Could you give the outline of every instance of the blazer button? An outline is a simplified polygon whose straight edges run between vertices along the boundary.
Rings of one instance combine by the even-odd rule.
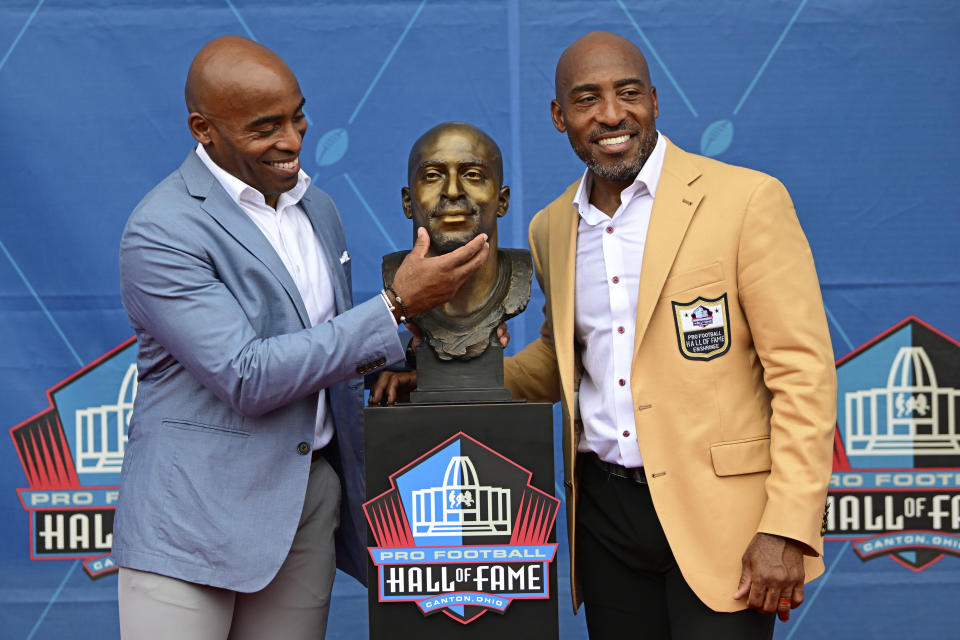
[[[298,454],[302,455],[306,455],[310,453],[311,449],[310,445],[306,442],[300,442],[297,446],[297,450]]]

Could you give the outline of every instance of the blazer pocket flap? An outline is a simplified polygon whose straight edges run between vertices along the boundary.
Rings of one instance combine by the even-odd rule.
[[[716,475],[725,476],[747,474],[767,471],[771,470],[770,441],[769,435],[745,440],[722,442],[712,445],[710,449],[713,464]]]
[[[706,285],[715,283],[723,280],[723,270],[720,262],[716,262],[668,277],[662,289],[661,297],[667,297]]]
[[[218,435],[238,437],[249,437],[251,433],[241,430],[222,426],[212,425],[188,420],[176,419],[164,419],[160,422],[166,427],[170,427],[187,431],[193,431]]]

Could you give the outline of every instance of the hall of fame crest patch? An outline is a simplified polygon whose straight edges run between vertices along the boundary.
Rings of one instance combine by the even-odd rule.
[[[691,360],[710,360],[727,353],[730,343],[730,333],[727,297],[726,292],[719,297],[711,299],[700,297],[688,303],[671,302],[673,310],[679,350],[684,357]]]
[[[9,432],[29,485],[17,490],[22,506],[29,515],[31,560],[80,560],[91,580],[115,573],[119,570],[111,553],[114,515],[119,494],[119,477],[127,441],[129,423],[138,387],[135,338],[131,338],[46,391],[50,407],[12,428]]]
[[[363,505],[376,546],[368,547],[375,566],[379,602],[413,602],[425,616],[440,612],[465,625],[489,611],[502,614],[513,601],[542,600],[550,598],[549,566],[554,560],[557,545],[549,540],[561,501],[531,485],[531,472],[461,431],[389,476],[392,488]]]
[[[857,555],[864,561],[887,557],[914,571],[921,571],[947,556],[960,556],[960,349],[960,343],[917,318],[911,316],[837,361],[838,392],[833,474],[827,500],[825,539],[850,541]]]

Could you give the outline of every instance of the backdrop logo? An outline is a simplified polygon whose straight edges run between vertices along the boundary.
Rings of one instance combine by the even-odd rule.
[[[11,429],[10,433],[30,487],[17,490],[30,522],[30,558],[36,560],[84,559],[83,566],[92,579],[118,570],[110,553],[115,509],[118,496],[119,475],[127,439],[127,431],[137,387],[135,338],[131,338],[47,391],[50,408]]]
[[[838,419],[834,453],[834,469],[827,501],[826,537],[853,540],[856,553],[865,561],[885,555],[918,572],[948,554],[960,556],[960,385],[960,343],[911,316],[838,362]]]
[[[390,476],[392,489],[365,503],[364,510],[377,545],[368,549],[378,572],[379,602],[415,602],[425,616],[440,611],[466,625],[487,611],[503,613],[514,599],[549,599],[549,563],[553,562],[557,544],[548,542],[560,501],[530,485],[530,472],[461,432]]]

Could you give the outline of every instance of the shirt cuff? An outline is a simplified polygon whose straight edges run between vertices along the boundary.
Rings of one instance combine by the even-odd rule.
[[[387,310],[395,329],[399,327],[398,323],[393,313],[395,307],[392,306],[384,291],[381,291],[379,295]]]

